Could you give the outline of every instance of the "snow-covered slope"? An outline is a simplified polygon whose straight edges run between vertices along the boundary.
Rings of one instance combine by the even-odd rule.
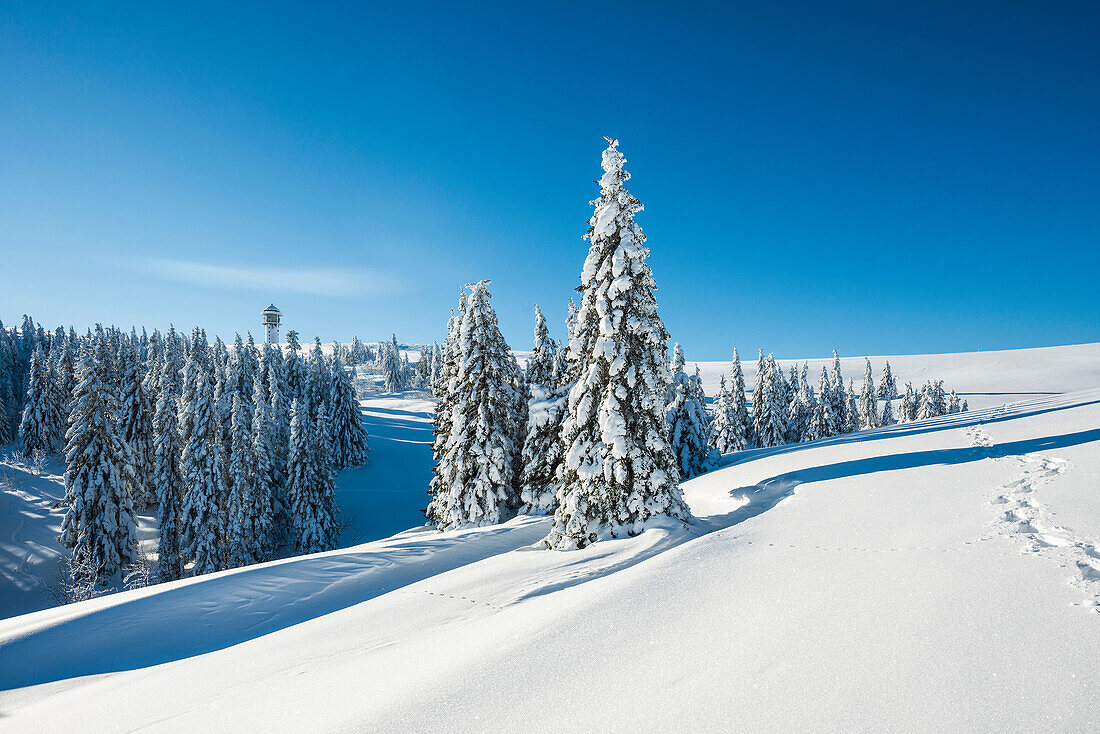
[[[857,391],[862,383],[866,359],[870,359],[876,384],[882,373],[884,362],[888,360],[901,393],[907,380],[917,389],[928,379],[942,379],[948,392],[953,389],[974,408],[983,408],[1035,397],[1100,387],[1100,343],[1014,350],[947,354],[882,356],[841,356],[842,376],[854,379]],[[730,375],[729,362],[689,362],[688,370],[699,364],[706,394],[712,395],[717,392],[720,374]],[[786,359],[777,357],[778,362],[786,372],[793,363],[800,371],[804,361],[809,363],[809,376],[816,390],[823,366],[832,367],[832,358],[804,359]],[[741,353],[747,389],[751,390],[756,375],[757,353]]]
[[[548,519],[522,517],[500,526],[441,534],[422,528],[356,547],[192,579],[0,621],[0,731],[126,730],[150,725],[159,730],[352,730],[357,731],[639,729],[1096,731],[1100,718],[1100,394],[1099,378],[1088,391],[1032,397],[1024,402],[795,446],[727,456],[727,466],[683,485],[697,523],[657,527],[636,538],[600,543],[582,551],[559,554],[531,547],[547,530]],[[990,373],[975,392],[1062,392],[1059,381],[1076,390],[1098,361],[1042,359],[1047,375],[1027,382],[1009,370]],[[899,378],[916,380],[909,368],[890,358]],[[1100,355],[1094,345],[1069,349]]]

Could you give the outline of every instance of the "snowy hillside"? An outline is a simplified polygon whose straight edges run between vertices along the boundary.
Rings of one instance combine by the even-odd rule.
[[[1100,721],[1100,344],[1007,352],[889,358],[900,383],[938,377],[969,400],[972,412],[800,444],[726,456],[723,467],[682,485],[696,521],[688,528],[670,521],[635,538],[597,543],[579,552],[534,550],[550,526],[548,518],[520,517],[503,525],[442,533],[420,527],[349,548],[193,578],[0,621],[0,731],[127,730],[151,725],[158,730],[564,731],[572,728],[621,729],[1097,731]],[[381,397],[363,403],[372,443],[371,465],[341,475],[339,500],[369,538],[419,521],[430,464],[430,403]],[[48,531],[3,527],[4,575],[36,543],[50,553]],[[51,518],[48,476],[24,485],[20,516]],[[728,364],[702,364],[708,395]],[[846,376],[862,375],[861,358],[843,361]],[[750,382],[756,355],[742,355]],[[3,595],[18,593],[6,577]]]
[[[1089,389],[1100,385],[1100,343],[1028,349],[950,354],[882,356],[840,356],[845,378],[854,378],[858,389],[866,359],[870,360],[876,380],[881,374],[884,362],[889,361],[902,393],[907,381],[918,387],[928,379],[943,379],[947,390],[955,389],[974,408],[988,407],[1039,396]],[[730,374],[729,362],[688,362],[689,369],[698,364],[707,394],[712,395],[717,391],[720,374]],[[785,371],[808,362],[810,378],[815,386],[823,367],[831,367],[833,358],[803,359],[785,359],[777,356],[777,361]],[[751,387],[756,377],[757,355],[746,351],[741,356],[747,386]]]

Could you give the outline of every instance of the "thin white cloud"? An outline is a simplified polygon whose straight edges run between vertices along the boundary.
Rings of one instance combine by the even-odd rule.
[[[403,290],[403,283],[388,274],[360,269],[312,268],[278,268],[213,264],[165,258],[149,258],[135,265],[133,269],[168,280],[202,286],[236,290],[262,291],[274,294],[291,292],[344,297],[389,295]]]

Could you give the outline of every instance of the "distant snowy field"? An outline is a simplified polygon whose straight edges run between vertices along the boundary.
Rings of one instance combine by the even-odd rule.
[[[690,528],[672,524],[568,554],[531,548],[548,531],[548,518],[521,517],[497,527],[442,533],[419,527],[357,546],[137,590],[0,621],[0,731],[156,730],[533,731],[599,730],[1098,731],[1100,715],[1100,344],[1043,349],[888,358],[900,385],[941,378],[970,402],[971,412],[803,444],[726,456],[723,467],[682,485],[697,520]],[[338,499],[362,537],[375,539],[420,522],[430,468],[430,401],[380,394],[363,403],[372,449],[371,465],[340,475]],[[0,610],[16,610],[56,558],[57,478],[25,476],[18,492],[0,497]],[[704,385],[712,395],[726,363],[701,363]],[[842,370],[860,384],[864,358],[846,358]],[[741,354],[750,386],[757,355]],[[826,360],[809,362],[814,383]],[[882,357],[870,359],[877,379]]]

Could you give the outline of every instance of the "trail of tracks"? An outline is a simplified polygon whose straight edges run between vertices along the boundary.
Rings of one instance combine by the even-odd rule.
[[[1005,456],[998,454],[996,444],[979,426],[966,429],[975,446],[989,449],[991,460],[1014,462],[1019,476],[997,488],[990,503],[996,511],[995,534],[1022,544],[1024,553],[1031,553],[1050,559],[1071,572],[1069,583],[1085,595],[1079,604],[1100,613],[1100,544],[1096,539],[1088,538],[1055,521],[1053,511],[1036,496],[1040,488],[1049,484],[1072,467],[1067,460],[1038,453]]]

